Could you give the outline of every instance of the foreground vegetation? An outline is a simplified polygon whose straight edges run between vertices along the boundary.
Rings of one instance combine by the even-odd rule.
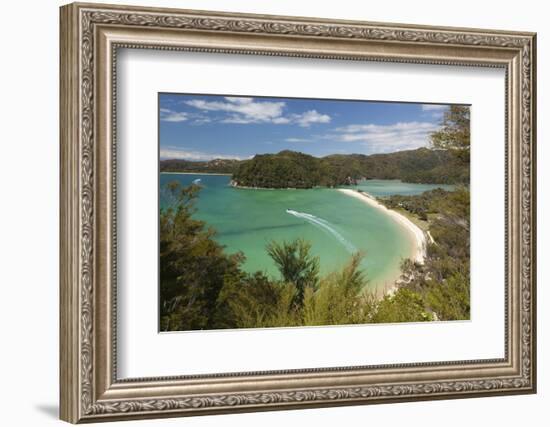
[[[408,260],[403,261],[401,268],[402,272],[399,288],[409,290],[421,296],[424,306],[441,320],[469,319],[470,309],[470,191],[465,186],[452,192],[436,189],[417,196],[395,196],[382,200],[389,208],[399,208],[404,209],[429,223],[429,236],[434,242],[428,244],[425,263],[421,265]]]

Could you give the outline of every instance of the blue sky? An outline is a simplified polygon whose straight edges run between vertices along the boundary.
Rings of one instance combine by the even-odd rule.
[[[384,153],[429,146],[429,134],[438,128],[444,112],[449,108],[445,105],[412,103],[401,103],[280,98],[174,94],[159,94],[160,120],[160,159],[210,160],[216,158],[229,158],[246,159],[260,153],[274,153],[287,149],[298,151],[320,157],[336,153],[343,154],[358,153],[363,154]]]

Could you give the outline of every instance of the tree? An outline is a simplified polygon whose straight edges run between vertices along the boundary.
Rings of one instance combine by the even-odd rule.
[[[438,320],[468,320],[470,317],[470,284],[469,275],[462,274],[457,272],[440,283],[429,282],[429,286],[426,290],[424,299],[426,304],[437,316]]]
[[[379,303],[376,311],[372,319],[374,323],[416,322],[433,320],[432,316],[425,308],[421,295],[407,288],[398,288],[396,292],[392,295],[386,295]]]
[[[271,280],[264,274],[258,271],[253,274],[242,272],[241,277],[235,276],[225,281],[224,286],[220,292],[217,303],[216,318],[216,324],[220,328],[252,328],[276,326],[283,326],[275,321],[279,315],[278,311],[286,312],[283,301],[285,289],[281,284]],[[291,324],[292,322],[279,319],[283,324]]]
[[[454,153],[449,150],[433,150],[423,147],[413,150],[405,150],[392,153],[382,153],[369,155],[355,154],[344,155],[335,154],[319,158],[302,153],[287,150],[274,154],[260,154],[251,159],[241,161],[233,172],[232,179],[236,185],[246,187],[273,188],[296,188],[331,187],[343,185],[352,185],[364,178],[371,179],[399,179],[406,182],[427,183],[469,183],[469,169],[466,164],[457,162]]]
[[[226,280],[238,278],[241,274],[239,267],[245,258],[241,254],[227,255],[223,252],[223,247],[213,239],[215,232],[207,227],[204,222],[191,218],[194,211],[194,202],[201,187],[196,186],[182,187],[178,184],[170,183],[167,188],[177,197],[177,205],[160,212],[160,302],[161,330],[181,330],[212,329],[220,327],[215,323],[218,296]]]
[[[355,253],[351,258],[347,265],[343,267],[341,271],[332,272],[320,280],[318,290],[314,292],[311,288],[306,289],[304,299],[303,313],[304,325],[335,325],[368,323],[376,307],[376,300],[374,294],[364,290],[367,285],[367,280],[364,272],[360,270],[360,264],[363,257],[360,253]]]
[[[445,112],[441,125],[441,129],[431,134],[431,140],[433,148],[453,151],[462,162],[469,163],[470,153],[470,108],[467,106],[451,105],[448,111]]]
[[[399,289],[413,292],[422,299],[422,305],[427,313],[432,313],[437,320],[457,320],[468,319],[470,315],[470,195],[468,187],[459,187],[454,191],[432,190],[416,196],[393,196],[384,201],[388,207],[401,207],[413,213],[424,212],[429,216],[430,234],[434,242],[428,245],[424,264],[418,264],[408,260],[403,261],[401,267],[402,275],[399,285]],[[389,302],[380,305],[380,317],[384,311],[388,312]],[[385,317],[395,317],[386,313]]]
[[[313,289],[317,288],[319,268],[319,258],[310,255],[311,244],[301,239],[297,239],[291,242],[286,242],[279,243],[272,241],[266,246],[266,250],[275,263],[284,281],[293,284],[296,288],[296,294],[294,300],[295,306],[302,307],[305,289],[309,287]]]

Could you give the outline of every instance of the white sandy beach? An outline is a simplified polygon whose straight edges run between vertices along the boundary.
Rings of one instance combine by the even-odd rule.
[[[418,226],[405,216],[393,210],[387,208],[387,207],[380,203],[373,197],[364,192],[360,192],[350,189],[339,189],[338,191],[361,200],[367,204],[383,211],[392,218],[408,232],[414,243],[414,251],[411,257],[417,263],[423,264],[426,254],[426,235]]]

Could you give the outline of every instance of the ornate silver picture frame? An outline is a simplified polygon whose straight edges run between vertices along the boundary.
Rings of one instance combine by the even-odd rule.
[[[61,147],[60,292],[60,418],[71,423],[255,411],[530,393],[536,392],[536,234],[535,129],[536,36],[530,33],[346,21],[76,3],[61,7],[60,122]],[[117,337],[116,132],[116,71],[117,51],[122,48],[255,55],[454,66],[497,67],[505,71],[505,173],[505,275],[504,357],[497,359],[316,368],[150,378],[120,379],[117,375]]]

